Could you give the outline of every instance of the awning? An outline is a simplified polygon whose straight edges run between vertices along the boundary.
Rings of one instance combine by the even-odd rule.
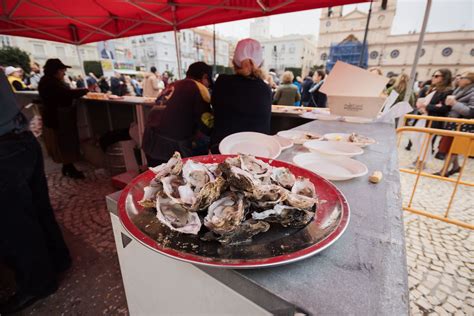
[[[355,0],[200,0],[52,0],[2,0],[0,8],[0,34],[30,37],[79,45],[92,42],[137,35],[177,30],[206,25],[304,10],[362,2],[367,1]]]

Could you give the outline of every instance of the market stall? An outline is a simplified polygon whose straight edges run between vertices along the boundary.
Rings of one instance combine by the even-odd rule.
[[[397,156],[395,150],[395,133],[392,125],[379,123],[355,124],[337,121],[310,121],[300,116],[301,109],[274,107],[272,121],[279,123],[271,128],[273,133],[294,127],[316,134],[338,132],[355,133],[373,137],[376,142],[363,150],[354,161],[364,164],[366,171],[349,180],[332,183],[308,171],[316,185],[316,193],[323,188],[336,192],[339,213],[330,222],[332,240],[320,235],[310,248],[315,250],[290,260],[295,254],[291,252],[278,256],[282,267],[261,266],[254,260],[249,264],[244,256],[239,259],[249,270],[241,270],[231,264],[215,265],[202,263],[206,261],[213,262],[216,258],[201,257],[201,262],[182,260],[190,255],[173,249],[163,252],[166,246],[151,239],[145,228],[140,229],[123,210],[143,193],[143,187],[134,187],[136,181],[124,191],[107,196],[107,202],[110,213],[130,314],[284,314],[357,314],[408,315],[408,290]],[[0,10],[3,17],[0,22],[3,33],[66,42],[77,45],[112,38],[174,30],[179,63],[179,43],[176,31],[180,29],[221,22],[321,7],[352,3],[361,1],[217,1],[194,3],[183,1],[154,2],[146,1],[124,1],[123,5],[117,6],[115,1],[90,2],[81,0],[81,10],[75,5],[60,1],[38,1],[25,0],[7,2]],[[83,124],[89,137],[97,133],[93,120],[102,115],[100,131],[115,129],[116,123],[137,122],[141,134],[146,116],[146,109],[153,105],[145,99],[81,99],[79,104],[83,114]],[[307,147],[295,144],[292,148],[280,149],[275,157],[283,162],[294,163],[295,155],[308,152]],[[335,201],[322,200],[313,210],[312,222],[301,230],[309,230],[319,217],[318,208],[323,209]],[[367,172],[380,171],[384,178],[378,184],[368,183]],[[141,193],[136,196],[125,195],[132,189]],[[26,98],[35,98],[34,94],[18,94]],[[220,251],[228,252],[230,248],[219,246]],[[116,120],[115,115],[125,119]],[[227,247],[248,247],[236,245]]]

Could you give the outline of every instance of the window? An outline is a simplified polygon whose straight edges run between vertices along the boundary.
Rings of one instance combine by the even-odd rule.
[[[326,53],[322,53],[320,57],[320,59],[325,61],[325,59],[326,61],[328,57]]]
[[[420,52],[420,57],[424,56],[426,52],[424,48],[422,48]]]
[[[281,47],[280,51],[281,49],[281,52],[285,52],[285,44],[282,44]]]
[[[442,52],[442,56],[446,57],[450,56],[453,52],[453,49],[451,47],[447,47],[443,49]]]
[[[470,55],[474,57],[474,48],[470,50]]]
[[[148,36],[146,39],[146,41],[153,41],[154,39],[154,37],[152,36]]]
[[[331,22],[329,21],[326,22],[326,27],[330,27],[331,26]]]
[[[187,33],[183,32],[183,40],[186,41],[186,34]]]
[[[45,50],[44,45],[40,44],[34,44],[33,46],[35,54],[39,55],[43,55],[44,56],[45,54]]]
[[[290,54],[294,54],[295,52],[295,48],[296,47],[293,46],[289,47],[289,52]]]
[[[394,49],[396,50],[392,50],[392,52],[390,54],[391,58],[395,58],[394,59],[398,57],[400,53],[398,49]]]
[[[169,70],[169,64],[166,64],[166,70]]]
[[[370,51],[370,58],[372,59],[376,59],[379,55],[380,54],[376,51],[372,51],[371,53]]]

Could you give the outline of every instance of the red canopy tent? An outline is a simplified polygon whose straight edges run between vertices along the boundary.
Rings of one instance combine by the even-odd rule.
[[[269,15],[368,1],[360,0],[200,0],[74,0],[1,0],[0,13],[0,34],[29,37],[68,43],[77,45],[109,39],[175,30]]]

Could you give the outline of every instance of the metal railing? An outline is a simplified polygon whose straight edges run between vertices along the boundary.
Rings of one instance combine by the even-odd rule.
[[[448,217],[459,185],[474,186],[474,182],[460,180],[463,175],[469,156],[474,156],[474,133],[461,132],[460,130],[462,125],[474,125],[474,119],[463,119],[417,115],[405,115],[404,120],[404,125],[397,129],[398,139],[398,146],[400,145],[401,137],[403,132],[420,133],[425,133],[415,165],[415,170],[404,168],[400,168],[400,172],[417,175],[415,181],[407,207],[403,206],[404,210],[420,215],[439,220],[473,230],[474,230],[474,225],[466,222]],[[441,181],[450,182],[455,184],[446,210],[443,216],[431,213],[425,210],[416,209],[412,206],[416,190],[421,177],[425,177],[435,179]],[[449,150],[446,156],[444,165],[439,175],[430,174],[423,171],[429,147],[434,135],[446,137],[452,137],[452,142]],[[463,155],[464,158],[457,178],[453,179],[443,176],[446,172],[453,155]],[[439,122],[452,123],[456,124],[456,130],[449,130],[432,128],[432,122]],[[426,127],[406,126],[407,120],[426,120]],[[474,212],[474,207],[469,210]]]

